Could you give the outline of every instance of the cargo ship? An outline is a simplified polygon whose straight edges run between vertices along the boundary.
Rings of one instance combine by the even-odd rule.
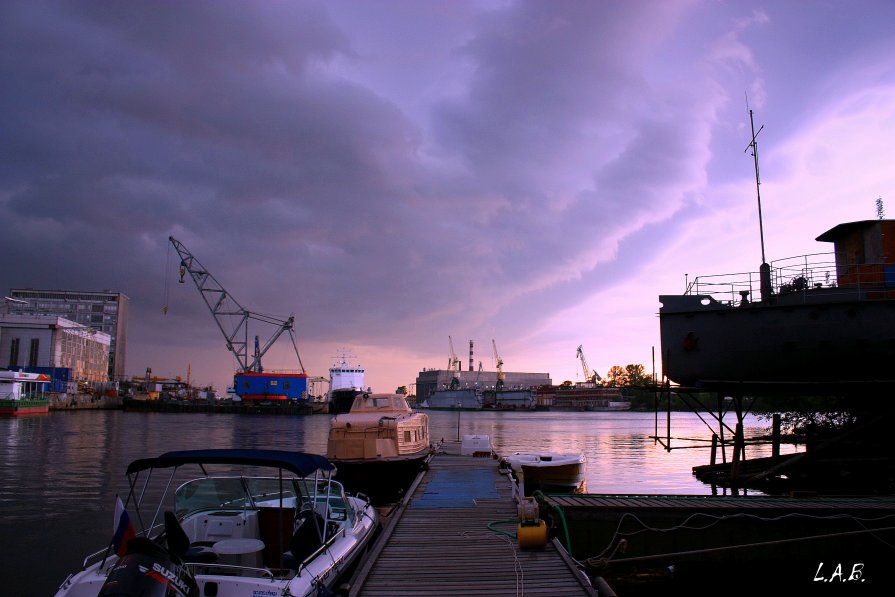
[[[365,370],[362,366],[350,364],[348,352],[342,349],[337,356],[337,360],[329,370],[329,377],[330,389],[328,394],[329,412],[333,414],[349,413],[356,397],[364,391],[364,380]]]

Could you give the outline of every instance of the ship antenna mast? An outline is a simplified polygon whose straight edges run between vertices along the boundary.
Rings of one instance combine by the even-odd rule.
[[[754,126],[753,111],[749,109],[750,122],[752,135],[751,142],[744,151],[752,150],[751,154],[754,159],[754,163],[758,209],[759,222],[761,245],[762,259],[762,263],[766,263],[763,230],[760,191],[760,180],[758,156],[757,141],[757,136],[763,129],[763,124],[756,133]]]
[[[751,148],[751,154],[754,159],[754,166],[755,174],[759,224],[762,261],[760,269],[760,278],[761,294],[762,300],[769,298],[771,293],[770,276],[770,266],[767,264],[764,244],[763,225],[760,191],[760,179],[757,142],[757,136],[763,129],[763,124],[757,132],[754,127],[754,121],[752,109],[748,107],[748,95],[746,101],[749,114],[752,137],[750,142],[744,151],[749,151]]]

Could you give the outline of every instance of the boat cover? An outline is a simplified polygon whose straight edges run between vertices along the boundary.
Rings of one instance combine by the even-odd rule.
[[[318,470],[329,471],[336,467],[324,456],[294,451],[239,449],[207,449],[167,452],[156,458],[134,460],[127,468],[128,475],[152,468],[168,468],[188,464],[211,464],[265,466],[287,470],[303,477],[311,474]]]

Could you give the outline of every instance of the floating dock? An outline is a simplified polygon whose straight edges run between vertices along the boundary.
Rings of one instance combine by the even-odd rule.
[[[597,596],[588,578],[556,543],[550,542],[540,549],[520,549],[517,540],[507,535],[516,532],[517,511],[511,478],[499,472],[497,463],[494,459],[455,455],[458,447],[449,444],[446,450],[440,450],[410,488],[402,502],[389,517],[380,536],[350,582],[350,596],[375,597],[454,597],[458,595],[490,597],[543,596]]]
[[[835,573],[837,564],[853,581],[860,579],[869,595],[889,582],[891,563],[895,557],[895,500],[892,496],[814,497],[662,495],[553,495],[546,496],[546,505],[561,511],[570,533],[571,555],[585,566],[590,576],[603,578],[615,590],[624,595],[654,594],[660,590],[685,593],[717,582],[719,587],[737,577],[737,589],[752,594],[766,594],[767,571],[775,571],[775,591],[784,586],[806,591],[818,586],[816,577],[830,583],[845,580]],[[647,576],[652,584],[642,593]]]

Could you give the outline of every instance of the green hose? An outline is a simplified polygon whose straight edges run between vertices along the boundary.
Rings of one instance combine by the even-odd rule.
[[[512,519],[504,519],[500,520],[492,521],[487,524],[487,528],[491,531],[511,538],[515,540],[517,539],[516,533],[510,533],[498,529],[491,525],[506,524],[512,523],[514,525],[518,523],[518,519],[514,518]]]
[[[558,505],[550,504],[546,502],[547,497],[541,490],[535,490],[531,495],[540,503],[546,503],[556,512],[561,523],[563,533],[565,540],[565,547],[570,556],[572,553],[570,538],[568,527],[563,511]]]

